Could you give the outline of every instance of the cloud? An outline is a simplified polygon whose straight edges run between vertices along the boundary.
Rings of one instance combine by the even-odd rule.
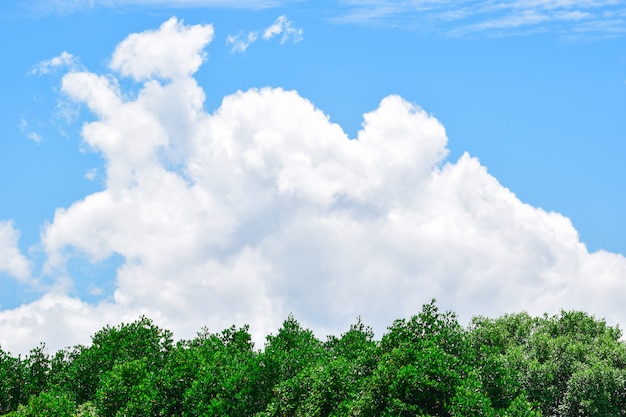
[[[84,174],[84,178],[88,180],[89,181],[94,181],[96,178],[98,174],[98,170],[95,168],[91,168]]]
[[[39,143],[43,141],[43,136],[40,134],[36,132],[30,131],[28,130],[29,124],[24,117],[19,122],[18,127],[23,134],[29,139],[36,143]]]
[[[168,9],[190,7],[200,7],[204,8],[221,7],[248,9],[257,10],[276,7],[285,4],[299,0],[36,0],[28,5],[30,9],[38,13],[49,14],[47,13],[66,14],[102,7],[114,8],[133,7],[160,8]]]
[[[27,279],[30,275],[30,265],[28,260],[21,252],[18,246],[19,233],[14,227],[13,223],[9,221],[0,221],[0,273],[7,273],[12,276],[21,280]]]
[[[68,52],[64,51],[60,55],[48,60],[44,60],[40,62],[31,69],[30,73],[34,75],[45,75],[55,71],[63,70],[65,71],[70,70],[74,70],[78,69],[80,65],[78,59]]]
[[[227,38],[226,43],[231,46],[231,53],[244,53],[251,44],[255,42],[258,38],[258,33],[254,32],[249,32],[247,36],[243,38],[241,35],[229,35]]]
[[[172,18],[157,30],[129,36],[115,50],[111,66],[120,75],[144,81],[138,94],[124,94],[114,76],[72,71],[63,77],[62,90],[67,97],[89,107],[96,117],[81,128],[84,142],[104,157],[104,189],[56,211],[52,222],[43,227],[40,246],[47,259],[43,273],[59,280],[40,300],[0,313],[0,345],[13,352],[25,352],[44,339],[51,350],[82,342],[104,324],[131,320],[144,313],[182,338],[191,337],[204,325],[216,332],[233,324],[249,323],[258,347],[266,334],[274,332],[289,313],[321,335],[345,331],[359,314],[380,334],[396,318],[410,316],[434,296],[443,308],[455,310],[466,322],[473,314],[496,315],[525,309],[534,314],[577,308],[605,317],[612,323],[626,323],[622,297],[626,289],[626,260],[622,255],[605,252],[589,253],[568,218],[525,204],[496,180],[476,158],[466,154],[456,161],[449,161],[445,127],[425,110],[394,95],[382,99],[379,106],[364,115],[362,128],[353,140],[324,113],[296,92],[273,88],[253,89],[227,96],[213,114],[204,110],[205,93],[193,77],[211,39],[209,26],[186,26]],[[93,305],[85,302],[71,291],[81,276],[68,277],[68,265],[78,257],[97,264],[113,256],[122,260],[114,275],[114,294]],[[17,231],[5,222],[3,243],[15,254]],[[26,276],[26,260],[12,255],[9,259],[23,259],[10,270]]]
[[[264,30],[263,34],[263,38],[267,40],[272,38],[275,36],[282,35],[281,40],[281,44],[285,43],[286,41],[291,39],[295,43],[296,43],[302,40],[303,30],[298,28],[294,28],[291,21],[286,18],[287,17],[283,15],[278,17],[276,21],[269,27]]]
[[[115,50],[110,64],[112,69],[118,71],[121,75],[130,76],[139,81],[150,78],[170,79],[188,76],[196,72],[206,57],[203,52],[204,47],[213,39],[213,27],[209,25],[198,25],[186,26],[180,21],[173,17],[161,25],[160,29],[131,35],[118,45]]]
[[[337,23],[352,23],[409,28],[414,30],[451,36],[464,36],[470,34],[477,34],[491,36],[508,36],[521,35],[539,32],[550,32],[569,37],[575,36],[621,36],[624,32],[626,7],[622,2],[611,0],[532,0],[501,2],[495,2],[484,0],[439,1],[381,0],[342,0],[339,13],[331,20]]]
[[[292,40],[295,44],[303,39],[303,29],[293,27],[293,23],[285,16],[281,14],[274,23],[262,31],[263,32],[262,39],[267,40],[282,34],[280,42],[282,45],[289,40]],[[231,53],[242,53],[246,51],[249,46],[259,38],[259,33],[254,31],[248,33],[247,36],[239,35],[229,35],[226,41],[228,45],[231,45]]]

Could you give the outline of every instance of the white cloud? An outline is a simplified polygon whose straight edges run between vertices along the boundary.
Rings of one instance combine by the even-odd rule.
[[[64,51],[58,56],[52,58],[48,60],[44,60],[40,62],[31,69],[30,73],[33,74],[43,75],[48,74],[54,71],[62,70],[65,71],[70,70],[74,70],[78,69],[80,65],[78,59],[68,52]]]
[[[269,40],[282,34],[280,42],[282,45],[289,40],[292,40],[295,44],[303,39],[303,30],[299,28],[295,28],[290,20],[286,16],[282,15],[278,17],[274,23],[262,31],[263,32],[262,39]],[[229,35],[227,38],[226,43],[231,46],[231,53],[242,53],[246,51],[249,46],[259,38],[258,32],[252,31],[245,37],[241,35]]]
[[[213,27],[209,25],[198,25],[186,26],[180,21],[173,17],[161,25],[160,29],[131,35],[118,45],[111,60],[111,68],[118,71],[123,75],[132,77],[137,80],[142,80],[152,78],[163,78],[167,79],[188,76],[196,72],[205,58],[203,51],[204,47],[213,39]]]
[[[225,97],[220,108],[210,115],[203,108],[205,93],[192,77],[209,37],[207,27],[185,26],[171,19],[158,30],[128,37],[115,51],[113,69],[145,81],[139,93],[129,100],[113,79],[88,72],[71,72],[63,78],[63,91],[70,99],[87,104],[97,119],[83,126],[83,140],[106,159],[105,189],[57,211],[42,233],[41,247],[47,256],[46,273],[65,279],[65,264],[77,253],[97,263],[117,253],[124,260],[116,272],[114,296],[92,306],[68,295],[68,287],[59,285],[39,301],[0,313],[0,343],[4,349],[23,353],[44,339],[52,350],[80,342],[104,324],[131,320],[145,313],[180,337],[191,337],[205,324],[215,332],[233,324],[249,323],[258,344],[291,312],[320,335],[342,332],[359,314],[380,333],[393,319],[414,313],[434,296],[443,308],[455,309],[465,321],[473,314],[495,315],[525,309],[533,313],[556,312],[560,307],[582,309],[607,318],[611,323],[626,322],[620,295],[626,291],[626,261],[622,255],[603,252],[589,253],[568,218],[525,204],[489,174],[477,159],[466,154],[457,161],[447,161],[447,139],[443,125],[423,110],[395,95],[383,99],[378,108],[364,115],[363,128],[353,141],[321,111],[296,92],[269,88],[248,90]],[[16,231],[5,224],[7,247],[15,249]],[[157,54],[150,48],[168,32],[176,42],[163,42]]]
[[[19,279],[24,280],[28,278],[30,274],[30,266],[28,261],[18,248],[19,233],[14,227],[13,223],[9,221],[0,221],[0,273],[7,273],[12,276]]]
[[[428,0],[422,1],[400,0],[343,0],[341,11],[331,20],[340,23],[357,23],[397,27],[401,26],[424,32],[431,32],[455,36],[470,34],[479,34],[504,36],[543,32],[552,32],[566,36],[611,36],[620,35],[624,32],[617,29],[626,25],[625,15],[626,7],[623,2],[614,0],[530,0],[502,2],[465,0]]]
[[[257,10],[275,7],[298,0],[35,0],[30,6],[32,10],[38,13],[46,13],[67,14],[79,11],[88,10],[100,7],[116,8],[131,7],[164,8],[202,7],[206,8],[215,7],[225,7]]]
[[[97,168],[91,168],[84,174],[84,178],[90,181],[94,181],[96,178],[98,174],[98,172]]]
[[[43,141],[43,136],[37,132],[29,131],[28,130],[29,125],[26,119],[22,118],[19,123],[18,126],[21,132],[29,139],[36,143],[41,143],[39,142]]]
[[[231,45],[231,52],[236,53],[244,53],[251,44],[255,42],[258,38],[258,33],[254,32],[249,32],[246,37],[242,37],[242,35],[231,35],[227,36],[226,44]]]
[[[36,143],[40,143],[43,139],[43,137],[39,134],[35,132],[30,132],[27,134],[27,138],[28,138]]]
[[[303,29],[293,27],[293,23],[289,20],[284,15],[280,15],[277,19],[272,25],[265,29],[263,34],[263,38],[267,40],[272,38],[275,36],[282,35],[281,40],[281,44],[291,39],[295,44],[303,39]]]

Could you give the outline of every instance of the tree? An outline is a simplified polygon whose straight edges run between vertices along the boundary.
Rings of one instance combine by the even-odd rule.
[[[564,417],[585,417],[626,416],[626,369],[617,369],[604,362],[597,362],[588,366],[582,367],[573,373],[570,379],[562,402],[559,407],[560,415]]]
[[[24,361],[25,390],[28,397],[35,396],[48,389],[51,384],[50,378],[51,364],[51,360],[46,350],[45,345],[42,343],[37,347],[30,350],[29,354]]]
[[[25,373],[23,364],[19,357],[15,358],[0,348],[0,415],[17,409],[18,405],[25,402],[28,398],[25,389]]]
[[[75,417],[75,404],[66,393],[51,391],[44,391],[39,394],[30,398],[27,405],[20,405],[17,410],[8,414],[8,417],[41,417],[45,416],[66,417]]]
[[[462,380],[468,372],[471,351],[466,341],[464,330],[458,323],[454,314],[450,312],[439,313],[434,300],[429,304],[424,305],[420,313],[408,320],[396,320],[383,337],[381,342],[382,356],[358,406],[360,415],[369,416],[391,415],[402,416],[429,415],[450,416],[448,405],[455,395]]]
[[[234,326],[218,334],[201,334],[191,343],[193,360],[198,366],[198,374],[184,394],[183,408],[185,416],[249,416],[265,408],[267,394],[263,392],[258,380],[259,373],[258,364],[258,354],[254,351],[247,325],[237,330]]]
[[[101,384],[95,396],[95,405],[100,417],[113,417],[117,416],[138,417],[156,415],[158,393],[154,375],[148,368],[147,359],[143,358],[124,362],[117,363],[112,370],[104,374]]]
[[[78,346],[68,353],[68,368],[67,389],[73,393],[77,402],[82,403],[92,400],[106,373],[112,370],[115,365],[136,360],[145,360],[147,369],[159,369],[164,366],[173,347],[172,335],[170,331],[164,330],[153,324],[152,320],[142,317],[135,322],[114,327],[107,326],[93,336],[91,347]]]

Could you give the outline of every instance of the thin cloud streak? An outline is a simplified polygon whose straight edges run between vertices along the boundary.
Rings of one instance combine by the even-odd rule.
[[[263,33],[261,38],[266,41],[281,35],[280,44],[284,44],[290,39],[293,43],[297,43],[303,40],[303,29],[294,27],[292,22],[284,15],[282,15],[277,18],[273,24],[261,31]],[[245,35],[241,34],[235,35],[227,35],[226,44],[231,46],[231,53],[245,53],[247,49],[250,45],[258,40],[260,35],[258,31],[252,31]]]
[[[52,72],[57,71],[63,69],[72,70],[76,70],[80,68],[79,61],[71,54],[65,51],[58,56],[52,58],[48,60],[41,61],[31,69],[30,74],[33,75],[46,75]]]
[[[269,27],[264,31],[263,38],[267,40],[282,34],[281,40],[281,44],[284,44],[287,40],[292,39],[295,44],[301,40],[302,40],[303,30],[292,26],[292,22],[286,18],[287,17],[283,15],[278,17],[276,21]]]
[[[222,7],[257,10],[277,7],[295,1],[293,0],[40,0],[26,6],[38,14],[69,14],[101,7],[112,8],[135,7],[143,7],[166,8],[171,9],[175,8],[198,7]]]
[[[543,32],[553,32],[562,35],[617,36],[623,34],[624,30],[619,29],[626,27],[626,6],[624,2],[612,0],[602,1],[570,0],[538,0],[495,2],[485,0],[433,1],[345,0],[341,1],[344,12],[330,20],[336,23],[347,23],[394,27],[403,27],[427,33],[435,33],[451,36],[462,36],[470,34],[484,34],[488,36],[515,36],[528,33]]]

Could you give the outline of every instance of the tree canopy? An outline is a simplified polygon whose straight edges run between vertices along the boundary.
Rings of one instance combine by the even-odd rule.
[[[32,349],[27,356],[14,356],[0,349],[0,415],[11,417],[50,416],[118,417],[127,416],[256,416],[348,416],[537,417],[541,416],[582,417],[626,416],[626,348],[620,329],[581,311],[561,311],[559,315],[534,317],[522,312],[497,318],[475,317],[467,328],[460,325],[454,312],[440,312],[434,300],[413,317],[394,321],[379,341],[360,318],[344,334],[320,340],[290,315],[276,334],[268,335],[263,349],[255,349],[247,326],[238,329],[234,326],[214,334],[203,328],[194,339],[174,342],[171,332],[160,328],[147,317],[97,331],[89,346],[76,346],[50,354],[43,344]]]

